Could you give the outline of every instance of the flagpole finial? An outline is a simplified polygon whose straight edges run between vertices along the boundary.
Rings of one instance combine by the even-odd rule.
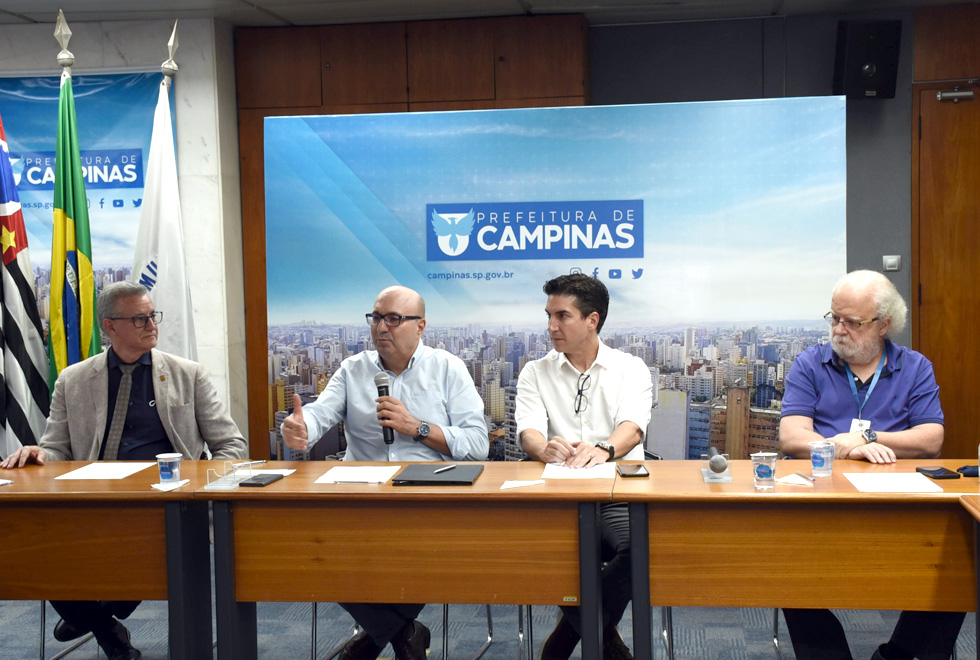
[[[70,69],[74,62],[74,55],[66,49],[72,34],[64,17],[63,11],[59,9],[56,27],[54,35],[62,49],[58,54],[57,61],[63,68]]]
[[[177,21],[175,20],[174,27],[168,45],[169,57],[166,61],[162,63],[162,73],[167,79],[168,84],[173,79],[178,69],[178,66],[173,58],[178,48]]]

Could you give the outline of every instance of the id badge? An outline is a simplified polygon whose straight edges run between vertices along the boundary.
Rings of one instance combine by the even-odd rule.
[[[870,428],[870,420],[865,420],[856,418],[851,420],[850,433],[858,432],[862,432]]]

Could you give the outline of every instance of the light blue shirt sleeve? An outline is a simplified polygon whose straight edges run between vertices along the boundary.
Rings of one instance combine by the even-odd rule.
[[[327,385],[315,402],[303,406],[303,416],[307,429],[307,434],[310,448],[329,430],[347,416],[347,363],[344,363],[330,379]]]

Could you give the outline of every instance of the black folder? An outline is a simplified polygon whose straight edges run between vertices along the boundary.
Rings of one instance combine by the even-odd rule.
[[[415,464],[408,466],[395,477],[391,483],[395,486],[413,486],[472,485],[484,469],[484,466],[479,464],[459,465],[450,470],[446,470],[436,474],[436,470],[444,469],[446,465],[434,464]]]

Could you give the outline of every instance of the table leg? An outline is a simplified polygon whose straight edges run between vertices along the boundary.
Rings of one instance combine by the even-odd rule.
[[[169,624],[169,647],[172,660],[192,660],[212,655],[210,551],[208,509],[206,502],[168,502],[165,506]]]
[[[601,562],[599,518],[599,503],[579,503],[580,591],[581,595],[580,612],[581,616],[582,660],[600,660],[602,655],[601,576],[600,578]]]
[[[215,501],[213,505],[215,560],[215,600],[218,646],[218,660],[257,660],[257,637],[256,604],[252,602],[240,602],[236,601],[234,539],[233,530],[233,512],[231,502]]]
[[[631,566],[633,634],[633,653],[635,660],[653,660],[652,644],[652,615],[649,574],[649,523],[647,503],[629,503],[629,510]]]

